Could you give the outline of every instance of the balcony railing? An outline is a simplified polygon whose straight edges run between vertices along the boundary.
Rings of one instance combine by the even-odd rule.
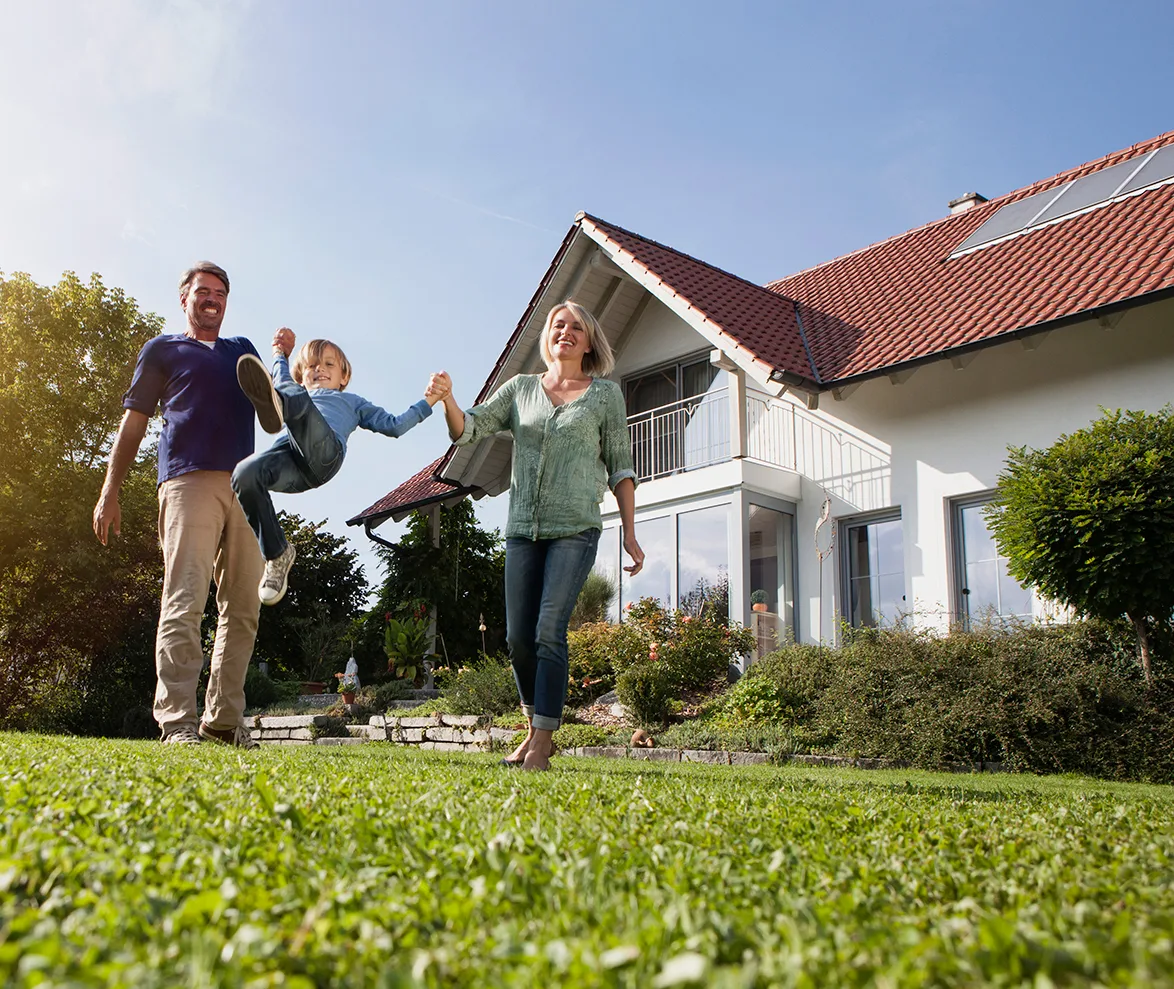
[[[641,481],[730,460],[730,430],[728,389],[718,389],[704,395],[676,402],[630,416],[628,422],[636,473]]]
[[[752,393],[747,395],[745,452],[750,459],[797,472],[864,511],[890,504],[890,459],[888,451],[839,429],[795,404]],[[636,473],[642,481],[727,461],[731,456],[730,390],[724,388],[628,417]]]

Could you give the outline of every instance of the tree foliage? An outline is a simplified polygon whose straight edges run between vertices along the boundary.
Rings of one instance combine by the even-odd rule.
[[[429,516],[416,511],[409,519],[407,531],[397,545],[379,551],[387,572],[376,604],[364,621],[361,634],[360,669],[367,668],[367,675],[387,669],[383,647],[386,616],[398,614],[405,603],[422,600],[436,605],[438,633],[443,637],[443,648],[438,641],[436,651],[455,665],[477,659],[483,650],[479,618],[485,616],[485,648],[490,656],[503,648],[505,629],[504,600],[504,549],[498,533],[484,531],[478,525],[471,501],[465,500],[451,507],[440,509],[441,547],[434,547]]]
[[[277,513],[287,540],[296,548],[296,561],[290,573],[287,594],[277,606],[262,608],[254,652],[255,659],[268,661],[272,677],[322,681],[341,670],[351,645],[352,623],[362,613],[369,587],[355,550],[349,548],[346,539],[324,530],[325,521],[311,523],[296,514],[283,511]],[[211,633],[216,621],[215,599],[210,597],[205,617],[205,637]]]
[[[1174,417],[1169,406],[1156,414],[1131,411],[1106,411],[1091,426],[1062,437],[1046,451],[1012,447],[987,517],[1000,551],[1008,559],[1008,571],[1017,581],[1086,614],[1110,620],[1126,614],[1137,632],[1142,666],[1147,682],[1151,679],[1150,623],[1168,623],[1174,606]]]
[[[91,513],[103,480],[106,456],[122,412],[121,401],[142,344],[162,330],[162,319],[142,312],[120,289],[108,289],[96,274],[86,283],[67,272],[58,284],[46,288],[24,275],[0,276],[0,546],[0,723],[42,725],[91,732],[117,731],[128,702],[148,700],[154,680],[153,643],[162,568],[157,549],[154,450],[148,446],[123,488],[123,537],[104,549],[91,532]]]

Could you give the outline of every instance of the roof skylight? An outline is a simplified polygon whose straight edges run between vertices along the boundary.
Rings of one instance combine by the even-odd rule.
[[[1152,152],[1091,173],[1079,179],[1003,206],[975,230],[949,257],[954,258],[1019,234],[1099,207],[1139,191],[1174,180],[1174,145],[1168,145]]]

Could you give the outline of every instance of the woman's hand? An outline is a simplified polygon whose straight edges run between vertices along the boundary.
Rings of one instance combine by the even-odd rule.
[[[437,402],[442,401],[449,397],[452,391],[451,379],[446,372],[442,371],[430,376],[428,385],[424,393],[424,398],[429,404],[434,406]]]
[[[623,539],[624,550],[633,561],[632,565],[622,568],[633,577],[642,570],[645,556],[638,543],[632,530],[625,528]]]

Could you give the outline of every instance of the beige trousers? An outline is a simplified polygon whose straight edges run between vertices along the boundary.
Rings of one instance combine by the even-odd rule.
[[[257,631],[260,605],[258,587],[265,567],[257,541],[231,488],[229,471],[194,471],[166,481],[159,489],[159,532],[165,571],[156,647],[157,687],[154,706],[155,718],[165,736],[180,726],[197,727],[197,685],[203,662],[199,629],[211,582],[215,578],[218,619],[203,721],[213,728],[230,729],[242,724],[245,704],[244,683]]]

